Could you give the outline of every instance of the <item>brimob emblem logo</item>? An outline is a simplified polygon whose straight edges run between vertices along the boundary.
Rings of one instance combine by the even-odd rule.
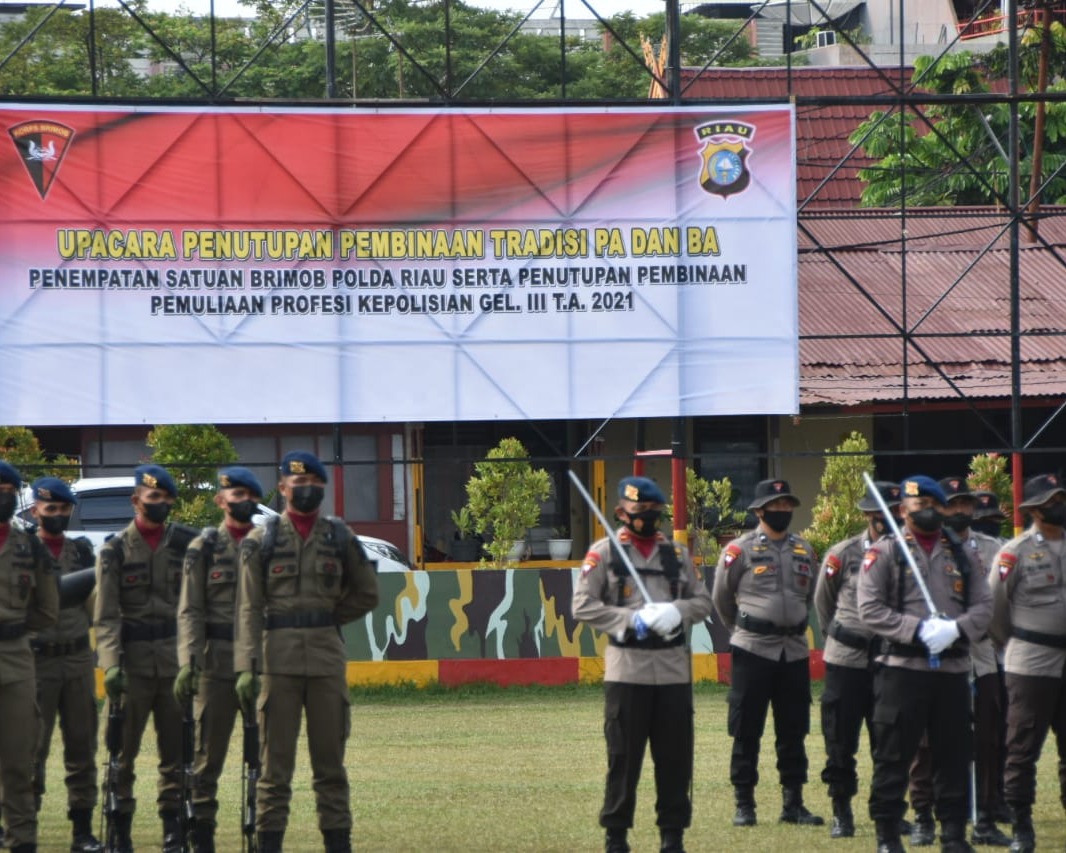
[[[24,166],[43,200],[47,196],[64,158],[68,151],[75,132],[72,128],[51,120],[30,120],[9,128],[9,133],[19,153]]]
[[[755,136],[756,126],[747,123],[731,120],[716,120],[695,127],[696,138],[703,144],[701,151],[701,168],[699,178],[700,185],[707,192],[720,195],[724,198],[744,191],[750,185],[751,175],[747,166],[747,158],[751,151],[747,144]]]

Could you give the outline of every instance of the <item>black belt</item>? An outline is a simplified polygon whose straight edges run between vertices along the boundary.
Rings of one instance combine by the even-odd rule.
[[[656,650],[676,647],[685,644],[685,635],[682,630],[677,636],[669,639],[664,638],[653,632],[640,641],[635,637],[630,637],[623,641],[619,641],[612,635],[609,640],[610,644],[617,647]]]
[[[232,623],[212,623],[210,622],[205,624],[205,638],[211,640],[220,640],[233,642],[234,637],[234,629]]]
[[[121,629],[121,639],[123,643],[130,642],[146,642],[176,637],[177,627],[175,620],[161,620],[149,622],[123,622]]]
[[[1052,635],[1017,627],[1012,627],[1011,632],[1011,636],[1025,641],[1061,649],[1066,649],[1066,636],[1058,635]]]
[[[742,628],[756,634],[777,636],[796,636],[804,634],[807,628],[807,621],[791,626],[780,626],[768,620],[760,619],[742,611],[738,616],[737,625]]]
[[[835,619],[830,622],[828,634],[843,645],[858,650],[867,651],[870,645],[870,638],[860,633],[846,628]]]
[[[25,635],[27,631],[27,626],[25,622],[6,622],[0,624],[0,640],[10,640],[19,638]]]
[[[332,611],[316,610],[308,611],[293,611],[277,613],[268,613],[265,620],[265,629],[270,630],[286,628],[309,628],[332,627],[337,625]]]
[[[887,642],[883,645],[881,653],[888,656],[905,657],[929,657],[931,651],[923,644],[909,644],[893,642]],[[969,656],[970,652],[968,644],[950,646],[939,654],[939,658],[956,658]]]
[[[74,640],[65,642],[44,642],[37,640],[31,640],[30,644],[35,654],[45,657],[57,657],[69,655],[89,649],[90,644],[88,634],[81,636]]]

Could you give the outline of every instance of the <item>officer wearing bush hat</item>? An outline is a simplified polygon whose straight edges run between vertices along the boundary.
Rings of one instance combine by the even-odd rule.
[[[965,838],[972,736],[970,728],[969,645],[984,636],[991,616],[991,600],[987,580],[978,560],[953,537],[944,536],[943,521],[947,497],[941,484],[927,475],[914,475],[901,481],[902,543],[893,537],[876,542],[865,555],[859,573],[857,600],[860,615],[867,627],[881,637],[882,645],[874,678],[873,745],[874,771],[870,795],[870,817],[875,821],[879,853],[903,852],[900,834],[910,767],[922,736],[928,727],[934,773],[937,780],[936,815],[941,821],[942,850],[957,853],[972,850]],[[902,548],[907,548],[931,596],[937,615],[932,615]]]
[[[1057,474],[1043,474],[1026,480],[1023,487],[1024,500],[1019,504],[1033,519],[1030,527],[1000,548],[991,576],[994,602],[993,637],[1005,645],[1004,664],[1008,702],[1007,713],[1007,751],[1004,775],[1004,796],[1013,813],[1013,842],[1010,850],[1028,853],[1036,848],[1032,811],[1036,793],[1036,766],[1049,728],[1055,732],[1059,755],[1066,754],[1066,617],[1066,606],[1061,591],[1066,581],[1066,549],[1063,530],[1066,525],[1066,490]],[[1060,796],[1066,799],[1066,787],[1060,778]]]
[[[178,853],[182,848],[180,813],[181,803],[181,710],[172,693],[177,669],[177,611],[184,549],[192,535],[189,529],[167,521],[179,490],[168,470],[153,463],[134,468],[134,492],[131,498],[135,514],[129,525],[102,545],[97,556],[97,595],[94,617],[99,665],[105,671],[104,684],[109,704],[123,701],[125,713],[119,768],[117,776],[118,810],[114,823],[120,852],[133,849],[130,834],[136,802],[133,789],[134,767],[148,716],[153,717],[159,754],[158,811],[163,824],[163,853]]]
[[[345,647],[338,627],[362,617],[376,606],[378,599],[377,577],[359,542],[343,520],[320,515],[327,479],[325,467],[312,453],[297,450],[286,454],[280,465],[279,494],[286,500],[286,512],[247,534],[240,545],[238,610],[234,665],[237,676],[235,691],[244,714],[260,713],[262,774],[258,784],[256,825],[259,853],[280,853],[288,819],[297,740],[304,715],[313,776],[318,818],[326,853],[348,853],[351,849],[351,799],[344,757],[350,726]]]
[[[224,516],[220,527],[207,527],[191,542],[185,555],[178,612],[178,660],[180,667],[174,686],[175,698],[184,706],[195,698],[194,716],[198,723],[197,750],[194,769],[194,840],[196,853],[214,853],[218,806],[217,789],[238,711],[233,660],[236,591],[238,587],[239,545],[252,527],[264,489],[252,471],[242,466],[229,466],[219,470],[214,501]]]
[[[41,717],[41,732],[37,742],[34,781],[34,790],[39,810],[45,791],[45,774],[55,723],[59,717],[65,768],[67,813],[72,823],[71,852],[76,853],[97,853],[104,848],[92,832],[92,816],[98,797],[96,756],[98,729],[94,660],[89,635],[93,602],[87,597],[82,602],[60,608],[57,624],[36,633],[30,641],[35,654],[36,694]],[[54,561],[54,568],[61,577],[77,572],[91,572],[96,559],[91,544],[84,536],[74,541],[64,536],[77,498],[67,483],[57,477],[40,477],[32,483],[31,490],[34,501],[32,512],[37,524],[37,534]]]
[[[857,792],[856,756],[864,722],[869,730],[873,703],[873,675],[870,659],[876,648],[872,632],[863,624],[858,612],[856,593],[859,567],[870,546],[891,531],[874,494],[868,488],[856,506],[866,516],[867,526],[864,531],[833,545],[824,557],[815,590],[814,603],[825,638],[823,657],[826,669],[821,704],[822,730],[825,743],[826,763],[821,775],[833,804],[830,834],[832,838],[854,837],[855,829],[851,801]],[[899,484],[878,480],[875,484],[878,493],[890,511],[899,506],[901,497]]]
[[[18,853],[28,853],[37,849],[38,820],[33,787],[34,756],[39,731],[33,654],[27,633],[45,629],[54,624],[59,611],[58,588],[48,553],[36,537],[10,523],[17,506],[22,480],[17,468],[0,459],[0,574],[5,580],[0,586],[0,721],[0,777],[6,826],[5,844]]]
[[[975,490],[973,493],[976,503],[973,520],[970,526],[974,529],[1002,540],[1001,534],[1002,524],[1007,517],[1001,508],[998,497],[994,492],[985,490]]]
[[[572,599],[572,616],[611,637],[605,652],[604,698],[608,767],[600,824],[606,831],[607,853],[628,852],[627,831],[633,824],[641,761],[650,739],[655,767],[657,825],[660,830],[660,851],[683,853],[683,832],[690,824],[692,808],[690,794],[694,749],[690,651],[685,640],[688,626],[702,622],[711,612],[710,594],[687,549],[669,539],[658,527],[666,497],[659,485],[647,477],[629,476],[620,479],[615,514],[620,524],[616,536],[653,601],[646,602],[608,536],[593,543],[585,557]]]
[[[769,708],[773,708],[778,768],[783,800],[780,822],[816,826],[825,823],[821,817],[811,814],[803,804],[802,787],[807,781],[808,764],[804,741],[809,731],[811,698],[807,630],[809,609],[815,590],[817,556],[808,541],[788,532],[794,508],[800,503],[784,478],[758,482],[750,508],[758,518],[758,526],[727,545],[720,556],[713,583],[713,603],[731,635],[732,675],[728,729],[734,741],[729,773],[736,800],[735,826],[750,826],[756,823],[754,790],[757,783],[760,742]]]

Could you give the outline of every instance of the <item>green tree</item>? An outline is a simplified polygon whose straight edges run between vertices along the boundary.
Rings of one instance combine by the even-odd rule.
[[[689,523],[687,529],[690,553],[704,565],[713,567],[717,562],[721,547],[718,543],[718,537],[736,530],[745,518],[745,512],[734,510],[734,494],[731,480],[727,477],[709,481],[698,476],[693,468],[686,468],[686,500]],[[672,519],[674,515],[672,503],[665,509],[665,515]]]
[[[28,483],[40,476],[56,476],[68,482],[76,480],[79,475],[79,466],[77,461],[65,456],[56,456],[50,459],[44,453],[36,436],[30,429],[22,426],[0,426],[0,457],[18,469],[24,481]]]
[[[858,533],[866,526],[865,518],[857,506],[867,490],[863,476],[864,472],[873,476],[874,466],[867,438],[857,431],[853,431],[835,449],[826,449],[826,459],[818,496],[812,511],[812,524],[800,534],[811,543],[820,556],[834,544]]]
[[[971,458],[967,480],[968,486],[973,490],[983,490],[992,492],[996,495],[1001,509],[1007,517],[1001,527],[1001,536],[1013,536],[1013,498],[1011,477],[1007,470],[1008,456],[992,452],[993,453],[978,454]]]
[[[218,467],[237,461],[237,453],[230,439],[212,425],[159,425],[150,430],[145,443],[153,449],[152,461],[167,468],[177,483],[179,492],[174,511],[175,520],[198,527],[219,523],[221,512],[212,501],[216,490],[216,476]]]

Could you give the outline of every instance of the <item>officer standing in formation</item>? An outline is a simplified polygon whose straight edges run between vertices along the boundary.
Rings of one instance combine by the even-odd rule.
[[[810,813],[803,804],[802,789],[807,780],[808,763],[804,742],[809,731],[811,698],[807,631],[809,607],[814,595],[818,559],[809,543],[788,531],[794,508],[800,504],[784,479],[758,482],[750,508],[758,518],[758,527],[739,537],[724,548],[713,581],[713,602],[723,623],[731,631],[732,681],[729,695],[728,732],[734,738],[729,777],[734,787],[736,806],[734,826],[756,825],[755,787],[758,781],[758,757],[768,709],[773,708],[777,765],[784,796],[780,822],[808,825],[823,825],[823,819]]]
[[[297,741],[302,716],[306,716],[308,741],[319,824],[327,853],[348,853],[351,849],[350,791],[344,757],[350,727],[350,707],[346,673],[347,656],[339,627],[366,615],[378,602],[377,577],[358,540],[341,520],[319,516],[328,477],[323,464],[309,451],[293,451],[282,459],[279,492],[286,501],[286,513],[249,533],[241,543],[238,615],[235,649],[236,690],[244,713],[251,713],[257,704],[260,718],[262,774],[257,787],[257,834],[260,853],[280,853],[288,820]],[[262,696],[259,692],[258,670],[262,671]]]
[[[867,519],[867,530],[832,546],[824,558],[815,591],[814,603],[825,638],[824,652],[825,672],[821,709],[822,728],[827,759],[821,778],[826,785],[834,808],[829,835],[833,838],[853,837],[855,830],[851,801],[858,789],[856,759],[863,723],[872,734],[873,684],[872,654],[876,651],[873,633],[862,622],[858,612],[857,589],[859,568],[869,547],[891,531],[874,496],[868,493],[857,505]],[[892,511],[900,505],[900,487],[894,483],[878,481],[875,485],[886,506]]]
[[[238,711],[233,662],[233,646],[239,545],[249,531],[264,490],[257,479],[246,467],[230,466],[219,472],[215,503],[223,511],[223,524],[218,528],[207,527],[190,544],[186,551],[178,612],[178,661],[180,668],[174,686],[175,697],[182,706],[195,696],[195,717],[198,723],[194,800],[195,823],[193,843],[196,853],[214,853],[218,806],[217,789]]]
[[[648,478],[632,476],[621,479],[615,514],[622,524],[617,537],[654,602],[645,601],[608,536],[597,541],[589,549],[572,596],[572,617],[610,636],[605,655],[605,733],[608,761],[605,795],[598,822],[606,831],[606,853],[627,853],[627,830],[633,825],[637,787],[648,742],[655,767],[657,821],[663,853],[683,853],[683,832],[690,824],[694,743],[691,660],[686,635],[689,626],[702,622],[711,612],[710,593],[685,549],[665,537],[657,528],[666,498],[657,484]]]
[[[0,784],[6,845],[15,853],[36,853],[38,824],[33,785],[34,758],[40,728],[37,708],[34,657],[27,632],[43,630],[56,623],[59,611],[57,582],[47,552],[34,535],[11,525],[11,520],[17,507],[22,480],[18,470],[5,461],[0,461],[0,575],[4,580],[0,585]]]
[[[1032,813],[1036,792],[1036,767],[1049,727],[1055,732],[1059,758],[1060,799],[1066,804],[1066,652],[1066,600],[1062,594],[1066,580],[1066,539],[1066,491],[1057,475],[1040,475],[1025,481],[1023,489],[1024,500],[1018,505],[1032,516],[1032,526],[999,550],[992,574],[994,617],[991,630],[996,640],[1005,645],[1005,677],[1008,697],[1007,718],[1007,752],[1004,779],[1004,795],[1013,813],[1012,853],[1031,853],[1036,847]]]
[[[35,658],[37,704],[41,714],[41,729],[36,751],[34,789],[39,812],[45,791],[45,772],[55,725],[58,716],[62,740],[68,813],[72,825],[71,853],[100,853],[104,847],[92,833],[92,817],[98,799],[96,753],[98,741],[98,712],[96,698],[95,665],[89,635],[92,607],[91,595],[59,610],[58,622],[52,627],[36,632],[30,642]],[[76,572],[91,572],[94,564],[93,548],[87,539],[70,540],[65,535],[76,499],[67,483],[55,477],[41,477],[32,484],[32,514],[37,524],[37,535],[53,561],[55,571],[60,577]]]
[[[109,703],[124,701],[125,713],[118,780],[119,813],[116,818],[119,853],[132,853],[131,827],[136,804],[133,791],[134,767],[149,716],[154,719],[159,760],[158,809],[163,823],[163,853],[178,853],[181,849],[180,807],[181,775],[181,710],[172,693],[177,669],[176,616],[182,569],[183,549],[165,544],[171,526],[166,521],[177,495],[177,486],[168,472],[158,465],[138,466],[134,472],[135,488],[131,499],[136,515],[127,527],[102,545],[97,556],[97,594],[94,617],[99,665],[105,672],[104,684]]]
[[[991,616],[991,595],[983,569],[952,533],[943,530],[943,511],[948,500],[938,482],[921,474],[901,482],[904,543],[890,537],[874,544],[864,559],[859,576],[858,605],[863,622],[883,639],[874,680],[873,745],[874,770],[870,798],[870,814],[876,825],[879,853],[904,851],[900,838],[900,821],[904,812],[909,769],[923,733],[928,731],[933,763],[936,814],[941,823],[941,850],[951,853],[973,850],[965,839],[972,737],[970,726],[969,645],[985,635]],[[933,616],[902,549],[909,549],[938,614]]]
[[[976,490],[972,493],[975,500],[975,510],[971,525],[972,529],[997,539],[1001,542],[1005,541],[1001,533],[1003,522],[1006,521],[1006,516],[1001,509],[996,494],[990,491],[982,490]]]

